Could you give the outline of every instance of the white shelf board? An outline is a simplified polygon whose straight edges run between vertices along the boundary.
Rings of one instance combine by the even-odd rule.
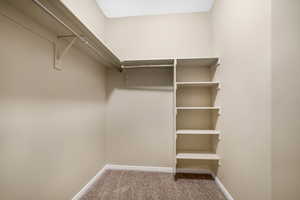
[[[221,84],[218,82],[177,82],[177,84],[176,82],[177,86],[192,86],[207,87],[217,87]]]
[[[128,60],[121,62],[123,68],[129,68],[146,67],[174,67],[174,59],[154,59],[150,60]]]
[[[177,65],[180,67],[201,67],[218,66],[220,61],[219,62],[219,58],[191,58],[189,59],[177,59]]]
[[[202,153],[192,152],[193,151],[189,152],[177,153],[176,158],[179,159],[184,159],[201,160],[220,160],[220,156],[218,154],[210,153]]]
[[[220,110],[220,107],[176,107],[177,110]]]
[[[220,131],[214,130],[203,130],[187,129],[180,129],[182,130],[177,130],[176,133],[178,135],[219,135],[220,133]]]

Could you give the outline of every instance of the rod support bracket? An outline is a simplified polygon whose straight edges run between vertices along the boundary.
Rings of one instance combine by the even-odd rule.
[[[222,167],[222,163],[219,159],[218,166],[221,167]]]
[[[219,143],[222,139],[222,136],[220,134],[218,137],[218,141]]]
[[[54,64],[54,69],[61,71],[63,69],[60,66],[61,61],[63,57],[67,54],[71,47],[73,46],[77,39],[77,36],[73,35],[67,35],[65,36],[57,36],[57,42],[55,43],[54,56],[55,57]],[[58,43],[61,39],[71,37],[72,39],[65,48],[60,50],[59,47]]]

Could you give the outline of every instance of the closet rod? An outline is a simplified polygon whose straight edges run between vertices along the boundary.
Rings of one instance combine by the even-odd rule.
[[[173,63],[172,65],[143,65],[129,66],[122,66],[123,69],[127,69],[140,68],[167,68],[174,67]]]
[[[104,57],[102,53],[99,52],[97,48],[92,45],[81,35],[77,33],[70,27],[66,24],[60,19],[51,11],[46,7],[39,1],[37,0],[32,0],[34,3],[46,12],[58,22],[61,24],[71,32],[85,44],[92,49],[92,50],[103,58],[111,64],[119,69],[121,68],[117,66],[116,63],[114,63],[110,61],[108,61],[108,59]]]

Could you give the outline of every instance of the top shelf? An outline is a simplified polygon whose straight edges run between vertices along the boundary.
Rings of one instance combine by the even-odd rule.
[[[174,67],[174,59],[154,59],[150,60],[129,60],[121,62],[122,68],[145,68],[164,67]],[[188,59],[177,59],[177,66],[180,67],[209,67],[218,66],[219,62],[219,58],[192,58]]]
[[[177,62],[177,66],[182,67],[209,67],[218,66],[219,64],[219,58],[215,58],[217,57],[213,58],[200,58],[182,59],[178,59]]]
[[[124,61],[120,64],[122,64],[122,68],[147,68],[164,67],[174,67],[174,60],[172,59],[163,59],[157,60],[153,59],[155,60],[130,60]]]

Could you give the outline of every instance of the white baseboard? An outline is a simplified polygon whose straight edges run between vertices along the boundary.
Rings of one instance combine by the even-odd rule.
[[[215,177],[215,181],[216,183],[219,187],[223,193],[227,200],[234,200],[234,199],[231,195],[227,190],[218,177]]]
[[[106,166],[107,168],[106,164],[90,181],[71,199],[74,200],[79,200],[92,186],[92,185],[96,183],[96,182],[106,170]]]
[[[172,173],[173,172],[173,168],[169,167],[158,167],[140,166],[120,165],[106,164],[96,175],[96,176],[91,179],[80,191],[80,192],[75,195],[72,199],[73,200],[79,200],[89,189],[92,185],[96,183],[96,182],[106,170],[133,170],[137,171],[154,172]],[[180,173],[186,173],[207,174],[211,174],[215,179],[216,183],[224,194],[227,200],[234,200],[233,198],[221,182],[210,170],[206,170],[190,169],[178,168],[180,169],[175,170]]]
[[[106,169],[115,170],[133,170],[138,171],[155,172],[160,172],[171,173],[173,172],[173,168],[169,167],[159,167],[143,166],[136,166],[122,165],[118,165],[108,164],[107,166],[106,164]]]
[[[115,170],[131,170],[138,171],[153,172],[172,173],[173,173],[173,168],[169,167],[158,167],[144,166],[140,166],[122,165],[118,165],[108,164],[107,166],[106,164],[106,169]],[[209,174],[213,176],[215,175],[209,170],[201,169],[177,168],[176,172],[179,173],[185,173],[204,174]]]

